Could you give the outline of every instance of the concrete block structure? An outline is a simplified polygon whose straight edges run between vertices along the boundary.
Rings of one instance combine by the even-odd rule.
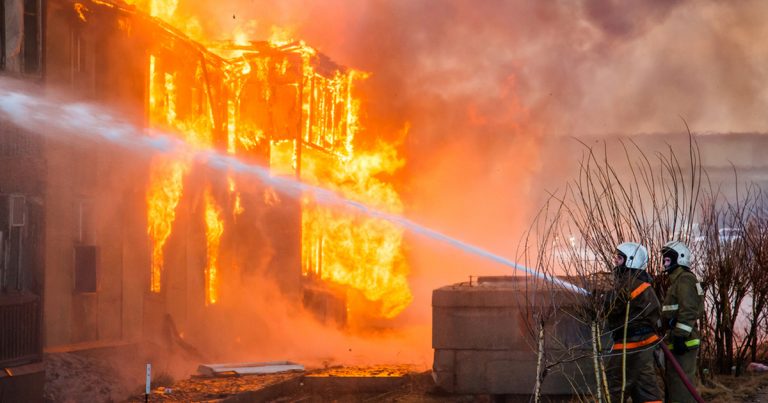
[[[544,318],[545,330],[544,358],[547,365],[555,364],[547,370],[542,385],[542,395],[570,395],[594,390],[590,329],[576,320],[571,313],[576,307],[576,301],[570,292],[556,287],[530,283],[523,277],[479,277],[477,282],[454,284],[434,290],[432,298],[433,314],[433,332],[432,343],[434,350],[433,376],[438,386],[448,392],[474,394],[525,395],[533,393],[537,374],[537,318]]]

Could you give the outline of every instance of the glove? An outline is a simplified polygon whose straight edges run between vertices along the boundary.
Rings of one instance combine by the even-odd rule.
[[[673,353],[676,355],[681,355],[689,351],[689,347],[685,344],[686,338],[683,336],[673,336]]]
[[[661,333],[665,333],[674,328],[677,322],[676,317],[665,322],[663,320],[661,323]]]

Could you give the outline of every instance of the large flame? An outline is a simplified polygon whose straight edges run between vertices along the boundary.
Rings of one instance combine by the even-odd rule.
[[[391,318],[400,313],[413,299],[407,280],[408,268],[402,252],[403,230],[386,221],[353,215],[309,203],[303,211],[302,222],[304,273],[349,286],[362,292],[366,299],[380,303],[378,310],[381,316]],[[319,133],[320,138],[344,138],[333,158],[318,158],[316,153],[306,152],[302,162],[302,179],[329,187],[349,198],[388,212],[402,213],[402,203],[392,184],[378,179],[381,174],[391,174],[402,166],[404,161],[398,157],[396,150],[392,145],[379,142],[372,149],[361,152],[354,151],[353,140],[359,133],[359,100],[353,96],[353,86],[355,78],[365,78],[365,74],[352,71],[346,75],[338,75],[332,79],[315,78],[314,87],[329,95],[320,102],[316,102],[309,115],[318,117],[309,129],[311,133]],[[336,103],[344,104],[346,112],[344,116],[336,116]]]
[[[160,292],[162,288],[162,277],[164,266],[164,247],[172,232],[173,224],[176,218],[176,209],[183,194],[184,177],[191,168],[191,163],[186,156],[158,156],[153,159],[146,196],[147,206],[147,228],[152,250],[151,257],[150,288],[152,292]],[[159,71],[157,56],[149,55],[149,73],[150,77],[148,97],[150,126],[164,128],[173,127],[189,145],[196,147],[210,147],[212,143],[211,123],[208,117],[202,115],[189,118],[183,121],[179,120],[177,114],[177,105],[178,87],[176,74]],[[219,252],[216,246],[215,253]]]
[[[359,152],[353,148],[354,137],[360,134],[358,115],[360,101],[352,95],[354,80],[365,78],[365,74],[352,71],[329,78],[319,75],[305,62],[305,81],[310,84],[315,97],[305,97],[302,106],[305,117],[303,141],[312,147],[303,147],[299,167],[301,180],[329,188],[349,198],[391,213],[402,213],[402,203],[393,185],[380,179],[381,175],[391,175],[404,164],[393,145],[379,142],[371,149]],[[366,299],[374,303],[375,315],[387,318],[395,317],[412,301],[412,295],[407,281],[408,267],[402,252],[403,229],[385,221],[361,216],[316,204],[308,196],[302,199],[302,269],[305,276],[318,278],[350,287],[361,292]],[[288,172],[297,169],[296,142],[273,142],[272,153],[272,167],[277,172]],[[370,309],[366,307],[349,306],[350,311]]]
[[[218,300],[218,256],[221,237],[224,231],[224,224],[221,216],[221,212],[214,199],[209,188],[205,193],[205,216],[207,249],[207,262],[205,270],[205,284],[206,304],[215,304]]]
[[[239,27],[232,33],[231,48],[216,51],[228,61],[226,69],[227,96],[225,122],[227,153],[240,156],[269,144],[270,165],[275,174],[297,175],[303,181],[329,188],[347,197],[393,213],[402,213],[402,204],[393,186],[380,178],[391,174],[404,164],[392,145],[381,143],[363,150],[353,148],[354,137],[362,135],[358,121],[360,100],[353,95],[353,81],[364,78],[365,74],[330,65],[312,48],[294,38],[290,30],[273,27],[269,45],[272,51],[250,51],[259,44],[248,40],[248,35]],[[307,194],[302,200],[302,272],[305,277],[340,284],[361,293],[371,304],[364,307],[350,306],[350,310],[365,310],[377,316],[391,318],[400,313],[413,299],[407,281],[408,268],[402,252],[403,230],[383,220],[364,217],[318,204]],[[164,246],[172,231],[176,208],[182,196],[184,176],[193,168],[184,158],[163,157],[154,162],[147,195],[149,233],[152,240],[152,290],[158,292],[161,287]],[[153,125],[175,128],[189,142],[201,147],[211,147],[211,117],[180,120],[176,108],[178,87],[187,83],[178,83],[175,73],[157,70],[153,56],[150,60],[150,121]],[[275,102],[276,97],[286,97],[278,88],[287,79],[296,81],[299,135],[295,137],[282,132],[291,122],[278,122],[278,132],[269,133],[260,124],[240,116],[242,104],[253,100],[241,99],[246,82],[256,82],[265,103]],[[211,304],[218,302],[219,245],[225,229],[221,211],[209,186],[205,192],[205,220],[207,244],[206,283],[206,303]],[[194,39],[200,39],[195,20],[177,16],[178,0],[130,0],[138,7],[172,25]],[[244,211],[236,177],[229,173],[226,178],[233,219]],[[278,195],[268,188],[264,202],[270,206],[280,202]],[[318,63],[326,63],[321,70]]]
[[[148,233],[152,241],[150,289],[154,292],[160,292],[163,266],[163,248],[172,231],[172,225],[175,219],[175,210],[182,196],[182,182],[184,173],[186,169],[185,164],[177,161],[157,160],[153,164],[150,176],[150,182],[147,192],[147,207]]]
[[[395,317],[410,303],[412,297],[407,280],[408,268],[402,252],[402,229],[386,221],[355,215],[319,205],[314,205],[311,200],[306,200],[302,217],[302,238],[305,275],[312,275],[360,290],[367,299],[381,304],[378,310],[380,315],[387,318]],[[376,149],[369,152],[356,154],[345,160],[337,159],[331,162],[313,153],[305,153],[302,169],[304,179],[316,183],[332,184],[333,189],[350,198],[389,212],[398,213],[402,212],[402,205],[399,197],[392,185],[377,179],[377,175],[392,173],[404,164],[391,145],[380,143]]]

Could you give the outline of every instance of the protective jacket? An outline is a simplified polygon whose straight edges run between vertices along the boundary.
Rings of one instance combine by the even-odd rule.
[[[679,266],[671,271],[669,275],[670,283],[662,308],[662,318],[669,327],[668,348],[675,349],[671,343],[674,336],[685,337],[685,344],[689,349],[698,348],[700,344],[697,322],[704,309],[703,290],[696,276],[687,267]]]
[[[648,346],[658,340],[657,330],[659,322],[659,312],[660,304],[651,284],[650,276],[643,270],[618,269],[616,276],[616,287],[613,293],[613,297],[608,299],[607,323],[609,328],[613,333],[614,344],[613,351],[625,349],[632,350]],[[624,333],[625,321],[627,333],[626,341],[624,339]],[[629,312],[627,316],[627,303],[629,303]]]
[[[646,402],[661,403],[662,394],[657,382],[653,354],[655,343],[660,340],[657,331],[660,315],[660,303],[651,284],[650,276],[643,270],[635,270],[620,267],[615,269],[615,288],[611,297],[606,301],[609,303],[607,320],[609,328],[612,332],[614,343],[607,365],[607,375],[611,402],[620,403],[622,394],[625,400],[629,397],[635,402],[642,403]],[[625,327],[627,338],[624,338]]]

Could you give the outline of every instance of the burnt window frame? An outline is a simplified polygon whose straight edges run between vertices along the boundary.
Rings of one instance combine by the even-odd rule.
[[[0,226],[3,233],[0,251],[0,292],[19,292],[26,289],[26,276],[30,274],[25,271],[24,250],[24,241],[27,223],[27,205],[26,195],[17,193],[0,194]],[[21,214],[20,221],[14,221],[14,214],[17,210]]]
[[[76,199],[74,205],[75,209],[74,213],[75,226],[73,227],[72,272],[72,291],[76,294],[98,293],[99,287],[100,247],[96,245],[94,232],[95,230],[94,203],[93,199],[86,197],[81,197]],[[92,256],[89,261],[90,267],[81,266],[87,263],[82,259],[87,257],[80,255],[87,250],[92,251]]]
[[[0,71],[5,71],[6,47],[5,19],[5,1],[0,1],[0,22],[2,22],[2,29],[0,29]]]
[[[22,73],[26,75],[40,75],[42,71],[42,44],[43,36],[42,34],[43,0],[23,0],[23,56]]]
[[[97,293],[99,289],[99,247],[95,245],[75,244],[73,250],[73,292],[77,294],[88,294]]]
[[[44,54],[45,44],[45,22],[46,2],[43,0],[21,0],[22,8],[22,39],[20,59],[20,71],[11,73],[31,77],[42,77],[44,73],[45,58]],[[4,0],[0,4],[0,34],[0,72],[7,73],[6,44],[5,20],[6,18],[6,5]],[[28,35],[33,32],[35,35]]]

